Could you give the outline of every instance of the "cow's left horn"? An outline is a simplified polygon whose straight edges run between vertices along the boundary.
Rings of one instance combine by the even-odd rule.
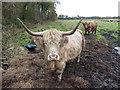
[[[33,36],[43,36],[43,32],[33,32],[29,30],[31,29],[27,29],[29,28],[18,18],[17,18],[22,25],[29,34]]]
[[[82,20],[82,18],[78,23],[76,27],[71,31],[66,32],[62,32],[62,34],[63,36],[68,35],[72,35],[77,29]]]

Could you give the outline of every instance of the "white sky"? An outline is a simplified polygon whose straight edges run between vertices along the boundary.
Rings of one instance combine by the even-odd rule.
[[[118,3],[120,0],[59,0],[61,4],[59,5],[57,5],[57,9],[56,10],[58,15],[62,14],[70,16],[74,16],[78,15],[83,16],[89,16],[87,17],[92,16],[118,16]]]

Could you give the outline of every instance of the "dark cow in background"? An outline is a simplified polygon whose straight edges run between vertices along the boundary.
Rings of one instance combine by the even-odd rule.
[[[93,35],[93,33],[96,34],[97,24],[95,21],[86,21],[81,23],[83,24],[83,25],[85,29],[85,34],[90,34],[91,31]]]

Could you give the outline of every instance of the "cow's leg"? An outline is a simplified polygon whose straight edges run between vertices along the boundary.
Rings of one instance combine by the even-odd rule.
[[[89,33],[87,29],[86,32],[87,35]]]
[[[56,70],[55,65],[55,61],[50,61],[49,63],[48,61],[48,66],[50,67],[47,67],[51,70],[49,72],[51,76],[55,76],[56,75],[55,70]]]
[[[79,64],[80,59],[80,55],[78,55],[78,59],[77,61]]]
[[[92,35],[94,31],[95,30],[92,30]]]
[[[90,28],[88,28],[88,29],[89,35],[92,29]]]
[[[81,55],[81,52],[84,48],[84,42],[82,42],[83,44],[82,45],[82,49],[80,49],[77,62],[79,63]]]
[[[88,31],[88,34],[90,34],[90,31]]]
[[[63,71],[64,71],[66,64],[66,62],[64,61],[60,62],[57,62],[57,67],[56,65],[57,70],[56,71],[59,83],[61,80]]]
[[[80,55],[79,53],[77,62],[79,63],[80,59]]]
[[[51,61],[50,63],[49,61],[49,68],[52,70],[50,71],[55,71],[55,61]]]
[[[92,33],[93,35],[95,31],[95,28],[93,28],[91,29]]]
[[[87,30],[85,30],[85,36],[87,34]]]
[[[96,28],[94,31],[94,34],[96,34]]]

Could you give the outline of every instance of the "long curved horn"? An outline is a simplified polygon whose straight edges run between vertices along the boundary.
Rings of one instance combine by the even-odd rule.
[[[29,30],[31,29],[27,29],[29,28],[18,18],[17,18],[24,28],[30,35],[35,36],[43,36],[43,32],[33,32]]]
[[[63,36],[68,35],[72,35],[77,29],[82,20],[82,18],[78,23],[76,27],[71,31],[66,32],[62,32]]]

